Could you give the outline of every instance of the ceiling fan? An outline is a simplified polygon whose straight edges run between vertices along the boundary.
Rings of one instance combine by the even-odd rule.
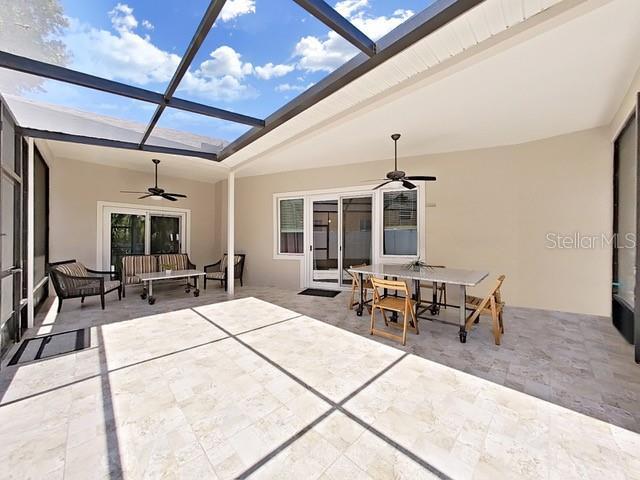
[[[395,156],[394,170],[387,173],[385,181],[374,188],[374,190],[393,182],[401,182],[404,187],[408,189],[413,189],[417,186],[408,180],[419,181],[435,181],[437,177],[429,176],[406,176],[406,172],[398,170],[397,161],[397,142],[401,135],[397,133],[390,135],[394,142]]]
[[[138,199],[144,199],[149,197],[153,197],[157,199],[163,198],[172,201],[176,201],[180,198],[187,198],[187,196],[183,194],[175,193],[168,193],[163,189],[158,187],[158,165],[161,161],[157,159],[151,159],[155,165],[155,187],[149,187],[146,192],[130,191],[122,191],[119,193],[138,194],[143,194]]]

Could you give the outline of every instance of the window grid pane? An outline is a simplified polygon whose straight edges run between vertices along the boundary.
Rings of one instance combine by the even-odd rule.
[[[280,237],[280,242],[279,253],[303,253],[304,219],[304,199],[285,199],[279,201]]]
[[[417,193],[414,189],[413,191],[391,192],[384,192],[383,233],[383,255],[417,255]]]

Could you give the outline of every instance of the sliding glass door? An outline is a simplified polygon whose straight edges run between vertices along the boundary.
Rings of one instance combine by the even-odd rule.
[[[119,272],[121,268],[122,257],[128,255],[175,253],[187,252],[187,246],[184,242],[186,238],[187,224],[187,212],[151,210],[141,208],[117,207],[103,207],[102,242],[102,263],[104,268]]]
[[[347,269],[353,265],[372,264],[372,195],[359,197],[341,197],[342,229],[342,266],[341,270],[342,274],[341,284],[350,286],[352,281]]]
[[[313,228],[312,241],[310,250],[312,262],[311,267],[311,284],[315,286],[339,285],[339,219],[338,198],[314,200],[311,202],[312,208],[312,224]]]
[[[350,196],[335,195],[310,198],[308,217],[311,221],[307,228],[312,234],[307,259],[307,286],[318,288],[333,288],[351,285],[351,279],[346,269],[353,265],[371,263],[372,255],[372,195]]]

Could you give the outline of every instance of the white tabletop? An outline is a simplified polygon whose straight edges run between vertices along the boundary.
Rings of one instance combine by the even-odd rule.
[[[395,277],[428,282],[434,282],[468,286],[475,286],[488,276],[489,272],[451,268],[423,267],[412,269],[407,268],[405,265],[393,264],[374,264],[365,266],[347,269],[351,272],[371,275]]]
[[[186,270],[173,270],[168,274],[165,270],[159,272],[155,272],[139,274],[137,276],[143,281],[152,281],[165,279],[180,278],[198,276],[204,276],[205,272],[197,270],[191,269]]]

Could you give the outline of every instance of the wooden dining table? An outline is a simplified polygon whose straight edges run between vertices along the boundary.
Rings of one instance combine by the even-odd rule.
[[[380,263],[349,268],[348,271],[358,275],[360,282],[360,300],[356,312],[358,316],[362,316],[364,309],[364,284],[365,276],[376,276],[385,278],[402,279],[413,281],[416,304],[416,316],[419,317],[419,309],[422,303],[420,289],[421,283],[434,283],[432,300],[428,309],[432,315],[439,315],[439,308],[437,297],[437,284],[446,284],[458,287],[460,296],[459,313],[459,337],[461,342],[465,344],[467,335],[466,328],[466,288],[477,285],[488,276],[490,272],[464,269],[424,266],[409,267],[405,265]]]

